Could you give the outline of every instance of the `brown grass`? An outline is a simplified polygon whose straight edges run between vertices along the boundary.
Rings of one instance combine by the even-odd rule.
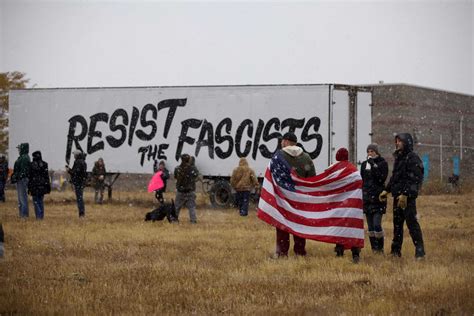
[[[274,248],[274,229],[256,218],[254,210],[248,218],[240,218],[235,210],[214,210],[205,205],[205,197],[199,196],[198,225],[189,225],[187,210],[182,210],[181,223],[173,225],[166,222],[144,223],[143,216],[153,205],[153,196],[143,193],[115,192],[116,202],[103,205],[92,205],[92,193],[87,192],[86,219],[79,220],[72,192],[47,195],[45,221],[36,222],[30,204],[30,220],[18,220],[15,192],[8,191],[8,203],[0,205],[5,235],[6,257],[0,260],[0,314],[197,314],[201,315],[226,314],[402,314],[474,314],[473,249],[474,216],[472,195],[456,195],[422,196],[419,200],[420,221],[424,232],[427,254],[426,261],[414,261],[414,248],[409,237],[405,241],[402,259],[374,255],[367,249],[363,249],[361,264],[351,264],[349,251],[344,258],[335,258],[332,245],[308,241],[308,258],[291,258],[277,261],[268,259]],[[384,224],[389,240],[392,234],[390,210],[384,218]],[[385,248],[388,253],[390,241]]]

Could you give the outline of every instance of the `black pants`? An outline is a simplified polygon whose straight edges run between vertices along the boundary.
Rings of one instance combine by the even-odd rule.
[[[393,212],[393,216],[394,234],[392,244],[392,253],[397,254],[401,254],[403,240],[404,222],[406,221],[408,229],[416,250],[415,255],[418,256],[424,256],[424,245],[423,240],[422,231],[416,216],[417,215],[416,206],[416,199],[412,198],[408,198],[407,206],[404,210],[396,206],[398,204],[397,197],[394,197]]]

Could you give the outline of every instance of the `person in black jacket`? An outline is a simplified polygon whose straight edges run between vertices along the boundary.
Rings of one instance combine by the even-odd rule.
[[[6,159],[4,154],[0,154],[0,202],[5,202],[5,188],[8,176],[8,163]]]
[[[176,180],[176,191],[177,189],[175,204],[177,217],[179,218],[180,209],[185,205],[186,205],[189,211],[190,223],[197,224],[196,210],[195,212],[196,202],[195,204],[196,196],[195,192],[196,188],[196,182],[198,178],[199,173],[193,162],[193,158],[187,154],[182,154],[181,157],[181,164],[175,168],[174,172],[174,176]]]
[[[30,167],[28,190],[31,195],[33,200],[36,218],[38,220],[42,220],[44,217],[44,195],[51,193],[51,187],[48,169],[48,164],[42,160],[42,156],[40,151],[36,151],[32,153],[33,160]]]
[[[376,143],[368,145],[367,149],[368,159],[361,164],[361,175],[363,182],[363,209],[367,219],[368,233],[372,251],[375,253],[383,253],[384,245],[384,232],[382,226],[382,218],[386,211],[387,203],[379,201],[379,195],[384,189],[385,182],[388,174],[388,165],[384,158],[380,156],[378,146]]]
[[[423,179],[424,170],[422,161],[417,154],[413,152],[413,140],[411,135],[407,133],[402,133],[395,136],[396,151],[394,153],[395,160],[392,175],[386,188],[379,196],[380,201],[386,201],[388,193],[391,193],[393,197],[393,216],[394,234],[391,249],[391,254],[400,258],[403,240],[403,226],[406,219],[409,232],[415,246],[415,258],[424,258],[425,252],[422,231],[417,218],[416,201]]]
[[[74,153],[75,160],[72,169],[66,166],[66,170],[67,170],[71,177],[71,181],[74,186],[75,194],[76,194],[77,204],[79,212],[79,217],[85,217],[85,209],[83,197],[83,193],[86,182],[87,176],[87,165],[85,161],[85,154],[80,151],[76,150]]]

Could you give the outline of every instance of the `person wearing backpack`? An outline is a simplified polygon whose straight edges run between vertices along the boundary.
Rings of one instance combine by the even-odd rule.
[[[402,133],[395,136],[396,151],[394,153],[395,160],[392,175],[384,191],[378,196],[381,202],[386,201],[389,193],[393,196],[393,216],[394,234],[390,253],[394,256],[401,257],[401,252],[403,241],[403,232],[404,222],[406,221],[409,232],[415,246],[415,256],[418,260],[424,258],[425,252],[421,227],[417,219],[416,200],[422,184],[424,172],[423,163],[417,154],[413,152],[413,137],[408,133]]]

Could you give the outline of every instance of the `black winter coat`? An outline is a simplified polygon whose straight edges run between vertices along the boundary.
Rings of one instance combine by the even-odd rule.
[[[75,187],[76,186],[84,187],[87,179],[87,163],[86,165],[84,154],[79,154],[79,155],[75,160],[72,169],[69,170],[69,174],[71,175],[71,181]]]
[[[48,164],[42,160],[41,152],[37,151],[32,154],[33,160],[30,166],[28,188],[29,193],[33,196],[43,195],[51,193],[51,187],[48,169]]]
[[[396,136],[404,143],[404,147],[402,151],[397,150],[394,154],[395,159],[393,171],[386,190],[392,194],[395,197],[403,194],[411,198],[415,198],[417,197],[423,181],[424,171],[423,163],[417,154],[413,152],[413,141],[410,134],[404,133]]]
[[[380,156],[377,157],[363,162],[361,168],[361,175],[363,182],[363,199],[364,213],[376,213],[378,212],[384,214],[386,211],[387,202],[379,202],[379,194],[384,190],[388,172],[388,165],[384,158]]]
[[[5,158],[0,158],[0,181],[6,182],[6,181],[8,177],[8,163]]]

